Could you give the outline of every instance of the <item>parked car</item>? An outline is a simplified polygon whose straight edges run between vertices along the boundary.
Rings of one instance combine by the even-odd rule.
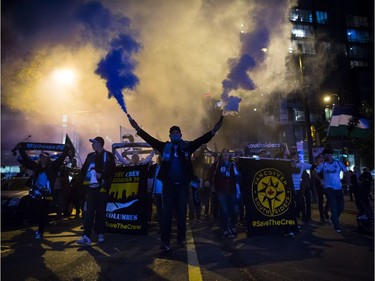
[[[30,210],[31,200],[35,200],[30,197],[30,183],[28,185],[29,177],[15,177],[4,181],[1,185],[1,198],[2,202],[1,209],[1,214],[2,224],[18,224],[26,220],[30,220]],[[70,186],[65,190],[64,199],[64,204],[63,213],[65,216],[69,216],[72,214],[73,206],[73,201],[72,190]],[[49,213],[56,213],[56,207],[53,203],[53,201],[51,201]]]
[[[4,181],[1,185],[1,215],[2,223],[11,223],[9,222],[19,223],[24,218],[27,207],[30,201],[29,192],[30,188],[27,184],[29,180],[29,177],[16,177]]]

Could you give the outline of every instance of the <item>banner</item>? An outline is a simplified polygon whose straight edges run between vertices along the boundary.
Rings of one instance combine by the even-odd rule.
[[[38,150],[53,151],[57,151],[61,152],[64,151],[65,145],[63,144],[45,143],[25,142],[20,142],[22,143],[17,144],[16,149],[19,150]]]
[[[241,188],[246,209],[246,225],[248,236],[270,233],[285,233],[294,230],[296,226],[295,197],[291,171],[291,165],[289,160],[278,160],[264,159],[256,160],[251,158],[239,157],[238,165],[242,178],[242,184]]]
[[[147,201],[148,165],[139,165],[133,166],[116,167],[115,173],[109,192],[109,196],[106,209],[106,228],[108,232],[113,233],[142,234],[147,234]]]

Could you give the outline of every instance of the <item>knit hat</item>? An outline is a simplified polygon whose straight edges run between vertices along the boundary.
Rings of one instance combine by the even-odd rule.
[[[180,134],[181,132],[181,131],[180,127],[174,125],[174,126],[171,127],[169,131],[169,133],[172,133],[174,131],[179,131]]]

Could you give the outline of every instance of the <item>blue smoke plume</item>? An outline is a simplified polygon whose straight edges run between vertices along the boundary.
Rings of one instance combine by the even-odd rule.
[[[231,70],[227,77],[222,83],[223,88],[223,92],[221,98],[225,105],[224,110],[225,112],[236,111],[236,113],[239,109],[239,104],[242,99],[238,97],[234,96],[229,96],[229,92],[236,89],[241,88],[247,90],[251,90],[255,89],[255,85],[248,75],[247,72],[255,66],[255,62],[253,58],[248,54],[244,54],[238,61],[232,64]]]
[[[133,73],[137,63],[132,59],[132,55],[140,50],[140,44],[128,35],[121,35],[113,40],[112,39],[110,52],[99,62],[95,73],[99,75],[101,78],[106,80],[106,84],[108,91],[108,98],[114,97],[117,101],[125,113],[127,113],[123,92],[124,89],[135,89],[139,82],[138,77]]]

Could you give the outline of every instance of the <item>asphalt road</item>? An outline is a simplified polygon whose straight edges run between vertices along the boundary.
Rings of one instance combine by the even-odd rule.
[[[65,218],[61,224],[49,224],[43,240],[34,240],[35,226],[10,228],[2,226],[1,237],[1,280],[49,280],[111,280],[210,280],[293,280],[336,281],[357,280],[361,281],[374,280],[374,237],[358,232],[354,212],[348,209],[342,216],[343,233],[336,233],[329,224],[320,224],[317,220],[302,226],[301,232],[294,237],[288,237],[281,235],[271,235],[248,237],[240,226],[238,238],[224,240],[220,237],[219,224],[212,219],[189,225],[187,247],[182,249],[173,244],[171,253],[165,254],[159,248],[158,228],[155,222],[151,224],[148,235],[107,234],[105,243],[93,242],[90,247],[81,247],[74,242],[81,236],[80,220],[73,217]],[[318,219],[317,210],[313,208],[313,219]]]

